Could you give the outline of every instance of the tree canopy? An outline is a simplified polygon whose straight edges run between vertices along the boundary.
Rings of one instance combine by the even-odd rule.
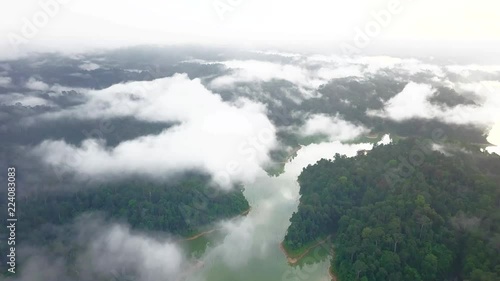
[[[396,144],[375,147],[368,155],[361,154],[352,158],[336,155],[334,161],[322,160],[305,168],[299,177],[301,199],[298,209],[291,217],[291,223],[284,240],[285,245],[294,250],[321,236],[333,234],[334,257],[332,265],[340,281],[359,280],[478,280],[500,280],[500,191],[497,179],[499,170],[492,174],[491,167],[499,167],[500,157],[477,152],[450,156],[431,150],[428,143],[423,144],[422,140],[410,139],[400,141]]]

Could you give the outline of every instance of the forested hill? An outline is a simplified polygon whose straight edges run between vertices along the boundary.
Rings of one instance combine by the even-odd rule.
[[[24,197],[17,198],[16,207],[18,221],[16,237],[24,246],[35,246],[40,247],[55,255],[68,261],[68,273],[72,276],[79,276],[74,267],[75,257],[85,249],[76,237],[75,227],[80,220],[76,219],[85,214],[94,214],[91,219],[98,218],[103,221],[129,224],[133,231],[147,231],[151,233],[161,233],[187,237],[205,230],[212,223],[240,215],[249,209],[249,204],[243,194],[242,186],[236,186],[230,191],[224,191],[211,186],[210,177],[196,173],[187,173],[163,183],[139,179],[131,181],[124,181],[105,184],[75,191],[34,192]],[[30,256],[21,255],[17,258],[21,269]],[[0,243],[0,252],[7,252],[8,243]],[[0,259],[1,264],[7,263],[7,258],[4,254]],[[0,207],[6,202],[0,202]]]
[[[291,249],[298,249],[319,237],[333,234],[334,257],[331,263],[339,281],[362,280],[376,280],[385,281],[396,280],[419,281],[453,280],[490,281],[500,280],[500,189],[497,178],[493,179],[494,174],[500,173],[500,157],[477,152],[448,156],[430,149],[430,145],[421,140],[409,139],[394,144],[376,147],[366,155],[361,154],[350,159],[336,154],[334,161],[322,160],[305,168],[299,177],[301,199],[298,210],[290,219],[291,223],[284,241],[285,246]],[[489,171],[483,171],[483,167],[488,167]]]
[[[108,184],[100,187],[90,188],[69,192],[34,193],[25,198],[18,198],[17,207],[19,222],[19,230],[17,234],[20,239],[42,244],[51,242],[52,233],[49,226],[70,224],[79,216],[85,213],[96,212],[113,221],[127,223],[134,229],[140,230],[161,231],[183,236],[195,234],[209,224],[221,219],[234,217],[249,209],[249,205],[243,194],[241,187],[236,187],[231,191],[220,191],[210,186],[210,178],[202,175],[191,174],[167,183],[158,183],[141,180]]]

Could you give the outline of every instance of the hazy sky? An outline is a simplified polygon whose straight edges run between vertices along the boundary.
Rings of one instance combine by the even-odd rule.
[[[276,45],[304,47],[309,46],[328,46],[334,42],[342,41],[352,43],[357,34],[356,29],[365,30],[370,26],[375,34],[369,36],[371,42],[400,42],[408,40],[443,41],[500,41],[500,20],[498,16],[500,2],[496,0],[459,1],[453,0],[355,0],[351,1],[313,0],[302,1],[286,0],[143,0],[139,1],[125,0],[38,0],[4,1],[0,1],[0,49],[4,56],[17,51],[50,49],[65,50],[79,50],[83,48],[110,47],[155,43],[160,44],[182,43],[219,44],[234,44],[248,46],[263,46]],[[373,25],[375,18],[374,13],[378,15],[383,10],[390,14],[390,19],[383,16],[379,31]]]

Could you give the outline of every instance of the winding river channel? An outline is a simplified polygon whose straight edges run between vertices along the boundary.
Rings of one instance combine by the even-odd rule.
[[[337,153],[353,156],[360,150],[372,149],[372,144],[342,144],[338,141],[329,143],[315,144],[302,147],[295,158],[286,164],[284,173],[277,177],[272,177],[262,173],[255,182],[246,186],[245,194],[252,207],[248,215],[231,221],[221,223],[220,229],[202,237],[191,241],[185,246],[190,248],[193,260],[197,260],[198,266],[184,280],[228,281],[247,280],[271,281],[284,280],[291,281],[308,280],[313,281],[317,280],[325,281],[332,280],[328,273],[329,263],[329,248],[321,245],[309,251],[296,265],[289,265],[286,258],[279,245],[283,238],[290,223],[289,220],[293,212],[297,210],[299,199],[299,189],[297,178],[303,168],[318,161],[322,158],[332,158]]]

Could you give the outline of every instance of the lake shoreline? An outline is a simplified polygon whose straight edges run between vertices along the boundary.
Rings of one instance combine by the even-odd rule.
[[[281,250],[284,254],[287,259],[287,261],[290,265],[294,266],[295,265],[303,258],[313,249],[322,244],[328,241],[330,237],[328,237],[316,243],[311,246],[308,247],[298,255],[297,256],[293,256],[287,252],[287,251],[284,246],[283,241],[279,244],[279,246]],[[328,268],[328,274],[330,278],[331,281],[338,281],[337,276],[333,273],[331,264]]]
[[[336,276],[332,271],[332,269],[333,269],[331,265],[330,265],[328,269],[328,273],[331,279],[331,281],[337,281],[337,277]]]
[[[191,236],[185,237],[184,237],[179,241],[191,241],[197,239],[206,235],[214,232],[220,229],[221,228],[214,228],[196,234]],[[238,215],[230,219],[235,219],[240,217],[248,215],[252,208],[251,207],[249,208]]]
[[[326,238],[308,247],[302,251],[301,251],[299,255],[295,255],[293,256],[286,250],[284,246],[283,241],[279,244],[279,246],[281,250],[284,254],[287,259],[288,263],[292,265],[295,265],[303,258],[313,249],[329,240],[329,237]]]

